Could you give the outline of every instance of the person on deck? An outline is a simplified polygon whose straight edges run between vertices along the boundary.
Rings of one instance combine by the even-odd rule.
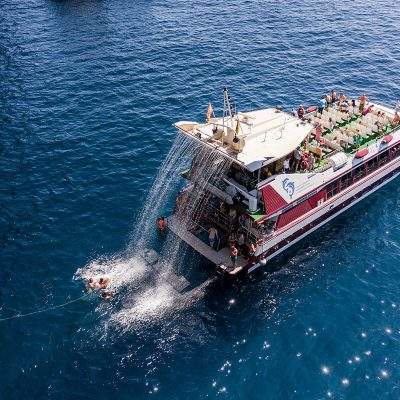
[[[249,244],[248,249],[249,259],[252,261],[254,261],[256,257],[256,252],[258,247],[258,243],[253,242]]]
[[[211,248],[215,249],[215,243],[218,239],[218,232],[216,228],[214,227],[210,227],[208,231],[208,234],[209,244]]]
[[[335,91],[333,90],[331,90],[331,98],[332,104],[336,103],[337,99],[337,95]]]
[[[229,216],[230,224],[232,227],[236,226],[237,222],[237,212],[235,208],[234,207],[230,207],[229,212]]]
[[[222,214],[226,214],[227,211],[226,206],[224,201],[221,201],[220,204],[219,210]]]
[[[391,121],[391,125],[393,128],[399,125],[400,123],[400,117],[397,111],[396,110],[393,120]]]
[[[300,105],[297,111],[298,118],[303,119],[305,114],[305,110],[303,105]]]
[[[294,163],[293,168],[294,172],[297,172],[298,169],[302,158],[302,153],[301,155],[300,147],[297,147],[294,151],[294,155],[293,153],[294,159]]]
[[[363,113],[365,106],[368,100],[368,98],[366,94],[362,94],[359,99],[359,110],[361,114]]]
[[[232,264],[233,267],[236,267],[238,255],[238,250],[234,243],[232,243],[230,247],[230,257]]]
[[[340,113],[341,112],[348,113],[349,108],[349,104],[348,104],[347,100],[342,100],[344,101],[340,101],[339,106]]]
[[[337,100],[337,95],[335,91],[336,90],[332,90],[330,95],[331,97],[332,104],[334,104]]]
[[[331,105],[332,103],[332,99],[330,94],[327,94],[325,97],[327,106]]]
[[[309,156],[309,166],[308,170],[311,171],[314,169],[315,163],[315,158],[314,156],[310,151]]]
[[[327,105],[327,101],[326,101],[325,97],[321,97],[320,101],[319,99],[318,108],[318,113],[322,114]]]
[[[238,219],[239,226],[241,226],[245,227],[247,224],[247,219],[245,214],[244,213],[240,215]]]
[[[284,173],[289,173],[290,171],[290,162],[289,158],[286,158],[283,163],[283,167]]]
[[[243,254],[246,252],[247,248],[246,243],[245,245],[246,238],[244,233],[243,232],[239,232],[238,234],[237,241],[238,247],[240,250],[241,254]]]
[[[365,116],[369,113],[372,112],[373,106],[374,105],[370,105],[368,108],[364,109],[364,111],[362,113],[363,116]]]
[[[315,138],[319,144],[321,142],[323,130],[321,124],[317,123],[315,127]]]

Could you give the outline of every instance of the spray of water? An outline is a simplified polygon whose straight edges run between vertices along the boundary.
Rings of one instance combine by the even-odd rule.
[[[180,178],[179,172],[188,161],[192,148],[192,142],[182,135],[179,135],[175,141],[172,147],[161,166],[147,197],[144,202],[144,206],[138,214],[138,217],[135,222],[135,227],[132,234],[129,249],[131,253],[142,251],[144,247],[149,247],[151,241],[154,237],[155,229],[155,221],[159,214],[161,209],[162,211],[176,189],[177,184]]]
[[[151,247],[156,234],[155,221],[159,214],[165,207],[175,192],[180,178],[179,172],[188,162],[193,154],[197,154],[191,170],[191,184],[184,192],[184,204],[180,210],[181,228],[188,229],[201,218],[207,198],[206,186],[208,182],[220,178],[229,166],[229,162],[216,151],[194,146],[192,141],[180,135],[175,141],[167,156],[162,164],[136,221],[129,245],[123,253],[115,257],[95,260],[77,271],[76,277],[81,279],[108,277],[111,283],[110,289],[119,296],[114,301],[112,311],[106,323],[107,327],[120,327],[123,331],[164,318],[170,313],[187,306],[202,296],[206,284],[186,296],[179,296],[171,286],[164,281],[161,274],[155,274],[146,264],[141,256],[145,248]],[[161,252],[161,257],[166,268],[178,269],[184,257],[184,251],[181,241],[173,235],[169,235],[165,242]]]
[[[203,216],[205,207],[209,201],[210,194],[206,189],[208,183],[219,181],[231,164],[229,160],[223,156],[216,150],[212,150],[199,146],[196,150],[196,155],[192,164],[191,175],[191,184],[182,195],[183,197],[180,208],[178,209],[179,223],[178,229],[184,230],[188,230],[197,225]],[[169,264],[178,267],[184,258],[185,247],[183,246],[181,241],[170,238],[164,246],[162,256],[168,260]]]

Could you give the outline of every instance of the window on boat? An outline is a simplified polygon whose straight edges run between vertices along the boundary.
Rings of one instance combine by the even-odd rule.
[[[236,181],[239,185],[243,186],[249,191],[255,189],[257,182],[257,174],[253,172],[251,172],[245,169],[234,163],[233,163],[230,168],[227,174],[228,177]]]
[[[367,164],[367,168],[368,172],[371,172],[375,170],[378,166],[378,162],[377,157],[374,157],[374,158],[368,161]]]
[[[389,153],[387,150],[380,155],[379,156],[378,165],[381,166],[385,164],[389,159]]]
[[[270,164],[263,166],[259,171],[259,175],[260,181],[261,181],[265,180],[274,175],[276,175],[282,173],[284,169],[284,162],[285,158],[282,158]]]
[[[327,198],[333,197],[334,196],[339,193],[340,189],[339,184],[339,180],[336,180],[328,185],[327,190]]]
[[[356,181],[360,179],[364,176],[365,176],[365,169],[364,165],[361,165],[354,169],[353,174],[353,181]]]
[[[350,171],[343,176],[341,178],[341,187],[342,189],[346,188],[352,184],[352,175]]]

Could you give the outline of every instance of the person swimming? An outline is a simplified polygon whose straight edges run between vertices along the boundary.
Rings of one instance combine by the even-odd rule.
[[[112,293],[108,291],[103,291],[101,294],[101,298],[104,300],[110,300],[112,297]]]
[[[90,278],[87,280],[87,284],[86,284],[88,291],[90,291],[94,290],[98,288],[98,285],[93,278]]]
[[[99,294],[101,298],[105,300],[109,300],[112,296],[111,292],[105,289],[109,286],[110,282],[110,278],[105,277],[101,277],[98,281],[92,277],[91,277],[87,280],[86,285],[88,292],[100,292]]]
[[[100,278],[99,281],[99,288],[102,289],[106,289],[110,282],[110,279],[108,278]]]
[[[156,222],[158,230],[161,232],[163,232],[167,227],[168,222],[167,221],[166,217],[162,216],[163,217],[157,218]]]

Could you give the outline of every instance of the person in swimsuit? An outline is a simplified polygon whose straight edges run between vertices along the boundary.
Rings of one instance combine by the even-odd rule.
[[[360,113],[362,114],[363,112],[368,99],[367,95],[366,94],[362,94],[364,95],[361,95],[359,101],[360,101],[359,108]]]
[[[325,96],[326,102],[328,106],[332,104],[332,99],[330,94],[328,94]]]
[[[399,125],[400,123],[400,117],[398,113],[396,111],[393,119],[391,122],[391,124],[393,128]]]
[[[303,119],[304,118],[305,110],[303,105],[300,105],[300,106],[297,111],[297,114],[300,119]]]
[[[210,227],[208,231],[208,235],[209,243],[210,247],[214,249],[215,243],[217,239],[218,241],[218,232],[216,228],[212,227]]]
[[[106,289],[110,282],[110,279],[108,278],[100,278],[99,281],[99,285],[100,289]]]
[[[237,263],[238,251],[238,250],[234,243],[232,243],[230,249],[230,259],[231,257],[232,266],[235,267]]]
[[[98,285],[93,278],[89,278],[87,281],[87,289],[88,291],[92,291],[98,288],[99,287]]]
[[[101,298],[104,300],[110,300],[112,297],[112,293],[108,291],[103,291],[101,295]]]

